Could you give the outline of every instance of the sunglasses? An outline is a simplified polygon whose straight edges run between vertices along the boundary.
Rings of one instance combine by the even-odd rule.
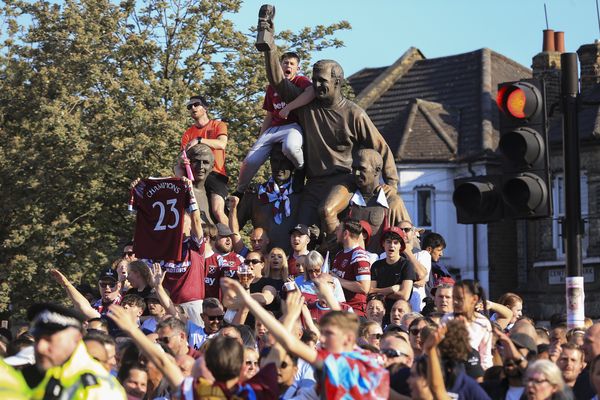
[[[406,233],[407,233],[411,232],[413,228],[409,228],[411,227],[407,228],[399,228]]]
[[[177,335],[175,335],[174,333],[174,335],[161,337],[157,338],[157,341],[168,345],[170,341],[170,337],[171,338]]]
[[[217,315],[215,316],[206,316],[206,318],[210,321],[222,321],[224,317],[223,315]]]
[[[383,335],[379,333],[375,333],[377,334],[370,334],[370,336],[376,339],[381,339],[381,338]]]
[[[258,361],[254,361],[248,360],[246,362],[245,360],[245,365],[250,366],[254,365],[257,366],[259,365]]]
[[[408,355],[404,353],[398,351],[394,349],[383,349],[379,352],[389,358],[401,357],[402,356],[407,357]]]
[[[288,362],[283,361],[282,363],[281,361],[280,368],[281,369],[285,369],[291,364],[286,363]]]
[[[257,259],[245,259],[244,262],[245,265],[250,265],[250,264],[254,265],[262,262],[261,260]]]
[[[106,281],[99,281],[98,283],[99,287],[104,288],[111,288],[111,289],[116,287],[117,283],[118,282]]]
[[[422,330],[418,328],[414,328],[409,330],[410,334],[414,335],[415,336],[419,335],[421,331]]]
[[[201,106],[203,105],[199,102],[198,102],[196,103],[195,103],[187,105],[187,110],[191,110],[194,107]]]
[[[308,269],[307,272],[310,273],[320,274],[321,273],[321,269]]]
[[[134,252],[132,251],[126,251],[128,252],[123,252],[122,256],[124,257],[126,256],[130,256],[134,255]]]

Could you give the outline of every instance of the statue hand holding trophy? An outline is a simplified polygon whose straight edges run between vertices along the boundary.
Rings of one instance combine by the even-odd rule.
[[[275,48],[273,34],[274,28],[273,19],[275,15],[275,7],[272,5],[266,4],[261,6],[259,13],[257,32],[257,37],[255,45],[258,51],[265,52]]]

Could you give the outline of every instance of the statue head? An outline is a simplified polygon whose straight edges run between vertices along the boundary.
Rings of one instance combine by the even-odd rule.
[[[200,143],[189,148],[186,153],[189,159],[193,175],[194,175],[195,183],[204,182],[213,169],[214,163],[214,156],[210,147],[204,144]]]
[[[294,171],[294,167],[292,163],[283,153],[281,144],[274,145],[270,154],[270,160],[271,174],[273,178],[278,185],[285,183],[290,179],[293,171]]]
[[[344,80],[344,75],[342,67],[335,60],[320,60],[313,65],[313,71],[312,80],[315,93],[316,99],[321,102],[330,104],[335,102],[342,96],[341,91]]]
[[[355,182],[362,194],[371,194],[379,184],[383,165],[383,160],[381,155],[376,151],[372,149],[359,149],[353,160],[352,167],[352,172],[354,176]]]

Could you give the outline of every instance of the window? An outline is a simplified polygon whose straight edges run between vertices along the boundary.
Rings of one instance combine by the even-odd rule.
[[[561,219],[565,214],[565,192],[564,178],[562,174],[556,174],[553,179],[552,183],[553,219],[553,243],[556,253],[558,259],[565,259],[565,243],[563,239],[563,232],[561,224]],[[582,219],[586,220],[588,213],[588,194],[587,177],[586,173],[582,170],[580,179],[581,197],[581,209]],[[582,253],[585,258],[589,241],[588,236],[589,231],[587,222],[584,226],[584,230],[582,248]]]
[[[417,226],[424,228],[432,228],[434,220],[434,204],[433,206],[434,198],[434,191],[432,187],[417,187],[416,190],[417,220]]]

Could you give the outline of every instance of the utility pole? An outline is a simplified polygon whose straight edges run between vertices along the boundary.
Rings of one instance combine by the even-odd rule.
[[[563,116],[563,150],[565,194],[565,218],[563,224],[563,234],[566,238],[566,300],[568,329],[584,326],[585,313],[584,306],[584,283],[582,261],[582,249],[583,223],[581,215],[580,172],[579,153],[578,107],[579,91],[577,53],[562,53],[561,58],[562,75],[561,80],[561,97]]]

